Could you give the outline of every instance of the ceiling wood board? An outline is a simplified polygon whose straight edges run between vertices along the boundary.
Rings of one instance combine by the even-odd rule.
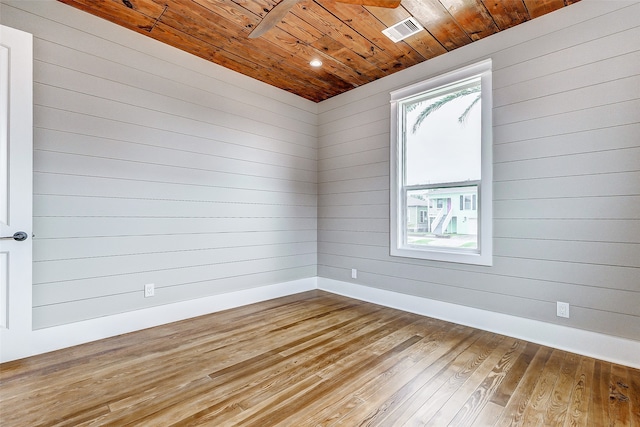
[[[249,40],[248,35],[277,4],[277,0],[59,0],[59,1],[165,43],[225,67],[315,102],[319,102],[514,26],[572,4],[580,0],[404,0],[396,9],[343,3],[338,0],[300,0],[277,25],[259,37]],[[382,30],[410,16],[416,18],[426,29],[395,44],[382,34]],[[315,68],[308,64],[313,59],[321,59],[323,66]]]

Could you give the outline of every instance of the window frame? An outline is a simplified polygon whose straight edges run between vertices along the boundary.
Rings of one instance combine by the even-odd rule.
[[[390,195],[390,256],[489,266],[493,265],[492,224],[493,220],[492,207],[493,150],[492,129],[492,62],[490,58],[482,61],[391,92]],[[406,229],[403,219],[406,215],[406,203],[405,196],[408,186],[404,186],[404,150],[402,112],[401,104],[423,94],[473,77],[480,77],[482,92],[480,104],[481,112],[481,178],[477,186],[478,240],[476,250],[410,245],[406,244]],[[448,183],[437,187],[444,187],[463,183]]]

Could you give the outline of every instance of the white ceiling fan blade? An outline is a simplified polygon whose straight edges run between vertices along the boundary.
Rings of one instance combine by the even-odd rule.
[[[248,38],[255,38],[259,37],[279,23],[289,11],[293,7],[301,0],[283,0],[270,10],[260,23],[255,27],[249,35]]]

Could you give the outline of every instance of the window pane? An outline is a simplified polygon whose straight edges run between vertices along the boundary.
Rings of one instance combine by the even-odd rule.
[[[480,180],[481,134],[480,82],[479,78],[438,92],[437,95],[430,94],[419,99],[408,101],[403,104],[405,151],[405,185],[419,185]],[[425,117],[420,123],[420,117]]]
[[[406,196],[406,207],[409,219],[406,225],[406,240],[405,244],[418,247],[422,246],[448,248],[477,249],[478,237],[478,218],[476,210],[464,210],[459,201],[461,196],[471,204],[471,197],[477,197],[477,186],[437,188],[414,190],[408,190]],[[420,221],[411,220],[418,217],[417,212],[420,212]],[[417,213],[411,216],[411,212]]]

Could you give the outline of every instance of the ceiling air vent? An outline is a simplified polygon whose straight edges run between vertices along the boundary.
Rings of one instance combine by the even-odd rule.
[[[419,22],[414,18],[410,17],[382,31],[383,35],[384,34],[394,42],[398,42],[412,35],[417,33],[423,29]]]

